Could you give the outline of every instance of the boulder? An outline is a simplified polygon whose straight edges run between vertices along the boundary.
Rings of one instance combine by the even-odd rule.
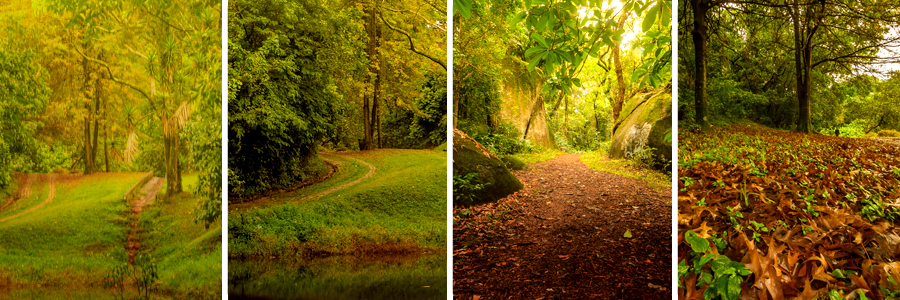
[[[476,174],[469,184],[485,184],[484,188],[472,192],[471,197],[465,196],[463,200],[454,201],[454,205],[472,205],[496,201],[509,195],[523,188],[522,184],[507,168],[505,164],[499,157],[492,153],[485,147],[458,129],[454,129],[453,136],[453,176],[465,176],[469,174]],[[455,195],[456,200],[462,198]]]
[[[638,95],[626,101],[614,125],[613,141],[611,145],[609,154],[611,158],[620,159],[645,147],[650,147],[655,149],[653,153],[654,159],[660,162],[664,160],[671,161],[671,155],[672,143],[664,138],[671,129],[672,117],[672,104],[671,87],[657,90],[653,92]]]
[[[513,156],[509,155],[501,157],[501,159],[504,163],[508,169],[517,170],[523,170],[526,166],[526,164],[520,160]]]

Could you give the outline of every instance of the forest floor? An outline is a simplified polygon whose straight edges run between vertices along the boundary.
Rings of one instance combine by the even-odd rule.
[[[757,125],[732,126],[716,127],[707,135],[687,130],[679,131],[679,248],[678,248],[680,299],[704,299],[704,294],[719,295],[727,299],[810,299],[827,296],[831,299],[859,299],[863,293],[870,299],[898,298],[900,277],[900,230],[894,224],[900,217],[900,149],[895,140],[839,137],[774,130]]]
[[[130,257],[136,254],[145,256],[154,266],[159,277],[153,283],[157,290],[150,296],[154,299],[184,298],[199,299],[221,299],[221,226],[218,222],[205,229],[203,225],[194,223],[192,212],[198,206],[199,198],[186,193],[167,201],[150,201],[140,200],[130,204],[123,200],[125,193],[148,173],[96,173],[91,175],[69,174],[13,174],[17,190],[4,199],[5,206],[0,215],[0,259],[0,299],[61,299],[108,299],[129,298],[137,294],[131,274],[123,278],[128,287],[123,290],[102,288],[107,278],[123,267],[140,275],[142,266],[129,265]],[[152,199],[162,183],[152,181],[145,186],[143,199]],[[186,190],[197,184],[197,175],[184,174]],[[136,247],[129,250],[130,242]]]
[[[667,299],[671,297],[671,193],[669,187],[651,186],[640,180],[592,170],[579,159],[581,155],[567,154],[551,160],[530,165],[525,171],[512,171],[524,185],[523,189],[497,202],[454,209],[454,298],[461,299]]]

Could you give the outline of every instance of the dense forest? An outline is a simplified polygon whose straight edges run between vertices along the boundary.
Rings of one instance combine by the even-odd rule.
[[[195,190],[206,199],[197,218],[208,224],[217,219],[221,212],[221,72],[220,5],[214,2],[128,1],[35,1],[6,1],[0,8],[0,104],[0,188],[9,185],[11,172],[48,173],[84,173],[153,170],[157,176],[164,176],[171,196],[183,191],[182,172],[199,171],[201,180]]]
[[[900,127],[900,115],[896,104],[897,82],[900,78],[894,63],[900,59],[900,34],[896,31],[900,11],[893,1],[870,1],[862,3],[855,1],[759,1],[752,3],[724,1],[695,0],[680,2],[679,27],[679,117],[705,129],[712,123],[746,120],[776,128],[845,136],[883,135],[894,136]]]
[[[542,1],[458,1],[456,8],[461,11],[454,17],[458,32],[454,37],[454,127],[463,131],[498,155],[535,152],[558,149],[568,152],[608,151],[618,125],[617,121],[627,100],[668,86],[671,78],[671,46],[670,9],[665,9],[666,1],[564,1],[557,3]]]
[[[444,2],[316,1],[230,1],[229,51],[229,194],[238,197],[253,195],[265,190],[285,187],[320,176],[328,167],[318,156],[319,148],[331,150],[367,150],[379,148],[432,148],[446,142],[446,31]]]

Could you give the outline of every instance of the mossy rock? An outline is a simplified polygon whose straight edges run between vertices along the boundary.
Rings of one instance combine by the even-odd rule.
[[[508,169],[517,170],[523,170],[526,166],[526,164],[520,160],[513,156],[504,156],[500,158],[504,163]]]
[[[446,152],[447,150],[447,143],[445,142],[432,149],[435,151],[439,151]]]
[[[670,88],[663,88],[652,92],[639,95],[627,100],[615,124],[613,138],[609,154],[611,158],[621,159],[625,157],[626,152],[631,151],[634,145],[640,143],[643,138],[645,145],[656,149],[652,155],[657,159],[672,160],[671,153],[672,143],[664,138],[671,129],[672,115],[672,97]]]
[[[461,201],[454,201],[455,206],[465,206],[497,201],[523,188],[522,183],[507,169],[506,165],[499,157],[492,153],[485,147],[458,129],[454,129],[453,142],[453,170],[454,176],[463,176],[474,173],[478,175],[474,179],[475,183],[486,184],[485,188],[473,192],[472,200],[465,203],[458,203]]]

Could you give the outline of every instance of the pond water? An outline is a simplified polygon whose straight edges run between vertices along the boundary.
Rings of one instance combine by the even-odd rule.
[[[447,294],[446,261],[445,255],[414,255],[412,256],[378,256],[370,257],[340,256],[310,260],[303,260],[279,258],[264,260],[229,260],[228,299],[445,299]]]

